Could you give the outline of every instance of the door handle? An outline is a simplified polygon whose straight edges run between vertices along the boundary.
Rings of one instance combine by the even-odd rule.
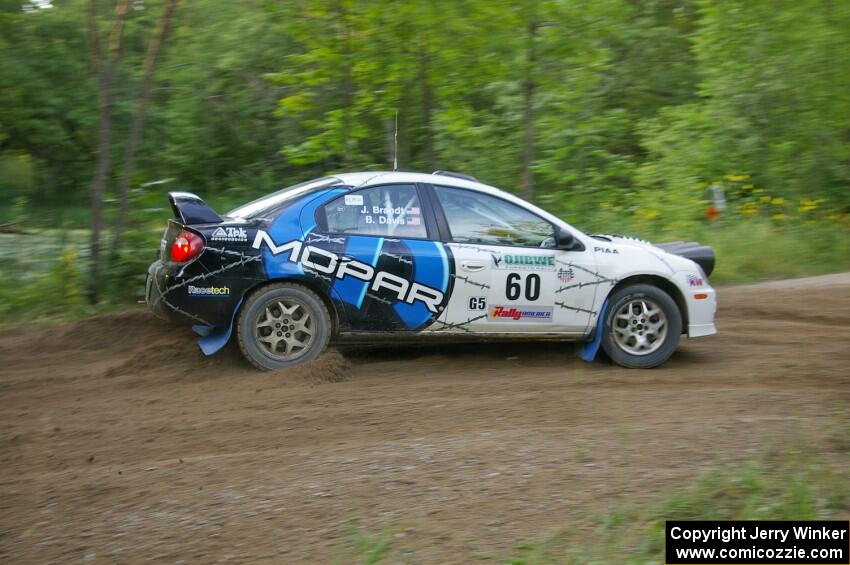
[[[467,271],[474,272],[480,271],[484,268],[484,264],[479,262],[473,261],[462,261],[461,264],[461,268]]]

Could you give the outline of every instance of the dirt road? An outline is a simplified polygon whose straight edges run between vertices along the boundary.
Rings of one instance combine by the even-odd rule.
[[[660,370],[630,372],[603,363],[585,364],[564,344],[470,346],[327,355],[303,370],[280,374],[255,373],[232,351],[204,360],[186,329],[165,325],[140,309],[62,326],[0,333],[0,558],[1,562],[96,561],[304,562],[332,560],[355,527],[376,532],[389,527],[401,545],[415,552],[414,562],[463,561],[502,555],[512,545],[563,527],[587,527],[598,514],[624,501],[651,498],[720,464],[748,460],[770,447],[787,447],[804,440],[841,464],[849,459],[828,441],[850,403],[850,277],[720,289],[719,336],[683,342],[678,353]]]

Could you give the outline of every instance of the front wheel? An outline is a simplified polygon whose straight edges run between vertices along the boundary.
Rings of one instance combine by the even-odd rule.
[[[262,288],[250,296],[242,308],[239,316],[237,330],[239,346],[244,356],[256,367],[263,370],[274,370],[286,368],[313,360],[323,352],[329,340],[331,324],[328,310],[321,298],[309,289],[300,285],[287,283],[277,283]]]
[[[619,289],[610,296],[605,320],[602,347],[614,362],[626,368],[653,368],[665,362],[676,349],[682,329],[682,316],[675,302],[666,292],[655,286],[644,284],[635,284]]]

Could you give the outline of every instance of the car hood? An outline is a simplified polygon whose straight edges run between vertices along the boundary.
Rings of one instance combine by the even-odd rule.
[[[707,277],[713,272],[716,260],[713,248],[694,242],[675,241],[673,242],[654,244],[648,241],[633,237],[610,234],[597,234],[592,236],[594,239],[621,247],[636,249],[655,254],[661,253],[679,263],[682,258],[697,264]]]

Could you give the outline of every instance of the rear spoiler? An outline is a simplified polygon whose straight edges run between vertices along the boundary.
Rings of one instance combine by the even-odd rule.
[[[184,225],[195,224],[203,224],[220,223],[224,220],[201,199],[201,198],[194,194],[186,192],[170,192],[168,195],[169,202],[176,218],[180,220]]]
[[[714,252],[712,248],[695,242],[687,242],[678,241],[667,243],[654,245],[668,253],[684,257],[693,261],[699,265],[708,277],[714,269],[716,260]]]

